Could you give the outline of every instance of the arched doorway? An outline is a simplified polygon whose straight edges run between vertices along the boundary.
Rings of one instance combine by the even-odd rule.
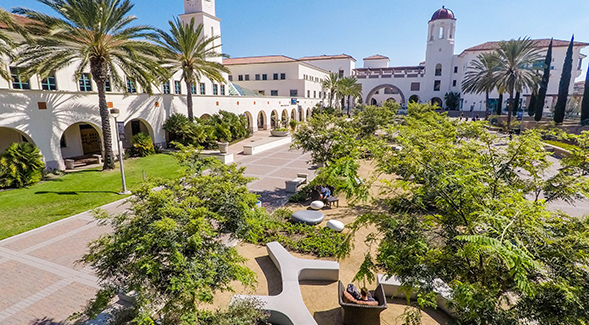
[[[273,110],[271,114],[271,126],[272,128],[276,128],[278,126],[279,122],[278,118],[278,114],[276,110]]]
[[[310,120],[308,119],[311,118],[312,114],[312,110],[309,108],[307,109],[306,120]]]
[[[297,114],[296,109],[293,109],[291,112],[291,120],[297,121],[298,120],[297,118]]]
[[[201,115],[199,119],[205,120],[211,118],[211,115],[207,114],[202,114],[204,115]]]
[[[153,143],[154,135],[153,130],[147,121],[140,119],[135,119],[128,121],[125,125],[125,139],[123,142],[123,148],[130,148],[132,145],[132,138],[136,135],[140,133],[146,134],[151,138]]]
[[[30,143],[34,145],[33,139],[23,132],[17,129],[5,127],[0,127],[0,153],[4,151],[12,145],[12,144],[17,143],[25,142]]]
[[[384,84],[376,87],[371,90],[367,95],[364,102],[370,105],[381,105],[387,100],[392,98],[398,103],[402,105],[406,103],[406,99],[404,94],[397,86],[390,84]]]
[[[289,115],[287,110],[285,108],[282,113],[281,120],[284,126],[287,122],[288,124],[289,119]]]
[[[76,123],[70,126],[65,130],[60,139],[60,146],[62,158],[66,159],[71,158],[79,158],[90,157],[94,154],[102,154],[102,134],[100,128],[96,125],[86,122],[79,122],[81,123]]]
[[[409,103],[419,103],[420,99],[419,96],[414,94],[409,97]]]
[[[258,130],[267,130],[266,115],[264,111],[260,111],[258,115],[257,121],[258,125]]]
[[[244,114],[246,118],[247,124],[247,128],[252,132],[254,132],[254,123],[252,115],[250,112],[246,111]]]
[[[430,103],[432,106],[436,106],[441,109],[443,107],[443,103],[441,99],[439,97],[435,97],[431,99]]]

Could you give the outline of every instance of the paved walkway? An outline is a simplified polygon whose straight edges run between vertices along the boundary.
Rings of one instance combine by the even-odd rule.
[[[72,313],[82,311],[88,299],[92,298],[99,287],[92,270],[76,262],[86,252],[88,243],[108,231],[106,227],[99,227],[90,213],[86,212],[31,231],[0,241],[0,325],[48,325],[67,324],[66,320]],[[253,156],[246,156],[241,154],[243,143],[239,143],[228,148],[234,154],[236,162],[243,164],[246,168],[246,175],[259,178],[248,186],[251,190],[261,194],[263,205],[272,211],[286,201],[285,180],[294,179],[299,172],[308,172],[311,177],[314,172],[306,163],[310,155],[291,151],[285,146]],[[102,207],[113,214],[122,212],[129,207],[123,200]],[[254,139],[267,136],[267,131],[254,134]]]

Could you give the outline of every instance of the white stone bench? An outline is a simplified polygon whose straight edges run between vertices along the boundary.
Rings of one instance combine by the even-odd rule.
[[[306,307],[303,300],[300,289],[299,281],[304,280],[312,280],[335,281],[339,280],[339,263],[331,261],[310,260],[297,258],[293,256],[278,242],[272,242],[267,244],[267,250],[269,256],[281,274],[282,284],[282,292],[276,296],[251,296],[235,295],[231,301],[235,301],[241,299],[253,298],[261,301],[266,311],[270,312],[270,316],[269,320],[272,324],[281,325],[318,325]]]
[[[436,302],[439,308],[448,314],[453,316],[456,315],[455,311],[449,307],[449,303],[452,299],[452,292],[450,287],[440,279],[435,279],[433,283],[433,291],[437,294],[436,298]],[[395,276],[388,277],[382,274],[377,274],[377,283],[382,285],[386,296],[396,298],[406,298],[405,293],[400,291],[401,281]],[[410,295],[410,299],[417,299],[416,293],[413,290]]]
[[[288,136],[289,137],[270,137],[266,138],[256,141],[251,142],[243,146],[243,151],[244,155],[255,155],[261,152],[269,150],[288,144],[292,143],[292,137]]]
[[[302,173],[298,173],[296,178],[290,181],[285,181],[286,188],[286,192],[289,193],[296,193],[297,190],[300,185],[305,184],[307,183],[308,175],[309,174]]]
[[[92,157],[96,159],[97,159],[97,164],[102,164],[102,155],[98,154],[93,154]]]

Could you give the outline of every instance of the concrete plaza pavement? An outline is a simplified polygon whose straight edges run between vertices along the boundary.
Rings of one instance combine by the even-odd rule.
[[[98,280],[90,268],[76,262],[87,250],[87,244],[109,230],[108,227],[99,227],[89,211],[10,238],[0,241],[0,325],[47,325],[68,324],[67,319],[72,313],[82,311],[87,301],[94,296],[99,287]],[[312,167],[307,165],[309,154],[303,154],[299,151],[290,151],[287,145],[252,156],[241,155],[243,142],[229,147],[230,152],[235,154],[235,161],[246,167],[246,175],[258,178],[249,185],[250,190],[259,193],[262,198],[262,204],[271,211],[286,202],[285,181],[295,178],[297,173],[308,172],[311,177],[314,173]],[[119,213],[125,211],[129,206],[124,200],[105,205],[103,209],[111,213]],[[254,138],[268,136],[265,132],[255,133]]]

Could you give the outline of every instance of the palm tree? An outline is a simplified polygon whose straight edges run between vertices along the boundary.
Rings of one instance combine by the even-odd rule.
[[[14,50],[17,46],[17,41],[10,35],[4,31],[5,30],[0,29],[0,57],[5,56],[11,60],[15,60],[15,55]],[[10,13],[1,8],[0,9],[0,24],[4,25],[8,31],[12,31],[19,32],[21,35],[26,36],[26,32],[24,31],[23,27],[18,24]],[[2,62],[0,65],[0,77],[1,77],[8,81],[11,81],[11,76],[10,72]]]
[[[335,73],[330,73],[327,79],[324,80],[322,85],[325,90],[329,91],[329,106],[332,107],[334,97],[335,97],[337,90],[338,86],[339,74]]]
[[[114,169],[114,157],[112,149],[112,135],[106,98],[105,87],[109,79],[116,88],[127,89],[126,85],[130,83],[138,83],[146,92],[151,93],[151,86],[157,77],[165,75],[158,63],[159,51],[158,46],[142,39],[153,33],[151,28],[143,25],[128,27],[136,18],[128,14],[133,7],[129,0],[37,0],[59,13],[61,17],[53,17],[43,13],[24,8],[18,8],[13,11],[37,22],[26,26],[30,33],[37,36],[19,53],[20,58],[17,63],[24,67],[26,75],[38,74],[42,79],[55,71],[76,63],[76,80],[89,68],[97,87],[99,112],[100,111],[104,151],[104,170]]]
[[[494,72],[495,80],[495,84],[498,89],[502,89],[509,94],[509,105],[507,123],[508,129],[511,125],[511,119],[514,107],[514,95],[526,89],[534,89],[538,84],[540,77],[537,70],[533,68],[533,64],[541,59],[538,49],[534,46],[534,42],[528,38],[513,40],[499,43],[499,47],[496,51],[499,59],[497,66]]]
[[[347,97],[347,106],[348,106],[347,110],[348,116],[350,113],[350,97],[357,98],[362,96],[362,85],[358,83],[357,78],[353,77],[344,77],[346,78],[339,79],[337,85],[336,90],[342,97],[342,108],[343,106],[343,102]]]
[[[163,65],[171,75],[181,70],[182,74],[182,78],[185,82],[187,87],[187,98],[188,116],[191,122],[194,118],[192,94],[191,88],[194,83],[199,81],[204,77],[219,83],[225,83],[225,79],[221,72],[229,73],[229,70],[223,64],[210,60],[224,56],[216,51],[222,45],[214,43],[219,39],[219,36],[206,37],[203,32],[203,25],[201,24],[195,28],[195,22],[194,17],[187,25],[179,19],[175,17],[174,21],[168,21],[171,28],[169,33],[162,30],[157,30],[157,37],[153,40],[162,47],[164,55]]]
[[[497,67],[499,59],[496,52],[486,52],[478,55],[476,59],[470,63],[465,74],[465,78],[462,84],[462,90],[467,93],[474,93],[479,94],[483,92],[485,93],[486,103],[486,115],[489,110],[489,93],[495,89],[495,85],[494,72]]]

